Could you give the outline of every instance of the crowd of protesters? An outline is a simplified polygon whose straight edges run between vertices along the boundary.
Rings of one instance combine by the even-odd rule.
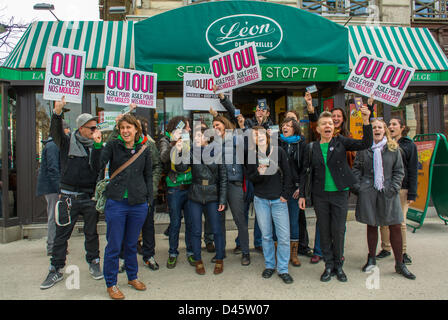
[[[288,270],[289,266],[300,267],[299,254],[307,256],[314,265],[322,259],[325,264],[320,280],[327,283],[334,275],[340,282],[346,282],[344,249],[349,193],[357,195],[355,219],[367,225],[366,235],[368,250],[367,263],[360,269],[366,273],[376,266],[376,260],[394,253],[396,272],[408,279],[416,279],[406,266],[412,262],[406,248],[406,217],[408,205],[417,198],[417,154],[415,144],[407,137],[408,129],[402,119],[393,117],[388,124],[373,117],[373,99],[360,108],[363,124],[363,139],[354,139],[346,128],[347,120],[344,109],[338,108],[318,114],[310,94],[306,92],[305,97],[312,135],[308,142],[300,128],[300,114],[289,110],[279,128],[274,126],[266,99],[258,100],[254,117],[249,119],[235,113],[235,108],[229,99],[219,93],[220,102],[227,111],[221,114],[211,109],[213,119],[211,129],[204,123],[191,123],[189,118],[177,116],[170,120],[162,137],[156,142],[149,134],[149,122],[144,118],[128,113],[118,117],[114,133],[105,143],[97,126],[98,118],[89,114],[81,114],[76,121],[77,128],[72,133],[63,120],[64,99],[55,102],[51,121],[50,138],[45,141],[38,181],[38,195],[45,195],[48,205],[48,230],[47,253],[51,257],[49,271],[40,288],[47,289],[63,279],[62,269],[65,265],[67,244],[79,215],[83,215],[86,258],[92,277],[97,280],[104,279],[109,297],[122,300],[124,296],[117,284],[117,273],[126,271],[130,287],[142,291],[147,288],[138,278],[137,246],[142,241],[143,263],[154,271],[160,269],[155,257],[154,216],[155,196],[162,175],[166,183],[170,225],[167,231],[169,246],[167,269],[176,268],[182,217],[185,223],[186,259],[199,276],[207,272],[201,254],[203,213],[207,221],[206,231],[213,242],[213,274],[223,273],[226,254],[225,212],[229,209],[239,233],[232,253],[241,254],[241,266],[248,266],[250,262],[248,214],[252,202],[255,211],[254,248],[264,255],[265,268],[261,276],[268,279],[276,272],[286,285],[294,281]],[[106,180],[104,213],[107,225],[106,244],[101,272],[97,224],[99,215],[96,204],[95,187]],[[313,207],[317,218],[313,251],[309,246],[305,212],[306,207]],[[377,254],[378,226],[381,232],[381,252]],[[103,180],[107,171],[110,179]]]

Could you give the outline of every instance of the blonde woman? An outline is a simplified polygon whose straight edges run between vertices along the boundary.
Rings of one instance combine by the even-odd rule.
[[[391,138],[385,122],[375,118],[372,122],[373,136],[373,145],[368,149],[357,153],[354,165],[353,172],[360,182],[357,188],[358,197],[356,208],[356,220],[367,225],[367,238],[369,254],[367,262],[362,269],[363,273],[373,269],[376,264],[375,258],[378,239],[378,226],[389,226],[390,232],[390,239],[396,262],[395,267],[396,272],[409,279],[415,279],[415,275],[410,272],[403,262],[401,224],[403,217],[400,201],[400,191],[404,175],[404,168],[398,143]]]

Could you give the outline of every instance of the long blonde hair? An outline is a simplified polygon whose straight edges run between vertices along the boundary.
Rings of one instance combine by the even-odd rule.
[[[398,143],[394,140],[392,138],[389,130],[384,120],[380,119],[373,119],[371,122],[372,126],[374,122],[380,122],[383,126],[385,130],[385,134],[387,141],[387,146],[389,150],[393,152],[397,151],[399,147]]]

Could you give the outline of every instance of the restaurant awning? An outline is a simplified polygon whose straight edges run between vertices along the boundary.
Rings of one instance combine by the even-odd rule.
[[[351,70],[361,52],[366,53],[422,71],[441,71],[448,70],[448,61],[446,56],[430,32],[427,28],[394,27],[380,26],[349,26],[350,68]]]
[[[48,46],[54,46],[86,51],[87,55],[86,69],[103,69],[107,66],[111,66],[127,68],[135,68],[134,50],[133,21],[88,21],[60,22],[56,21],[46,22],[41,21],[32,23],[28,28],[14,49],[10,54],[2,66],[4,67],[20,69],[42,69],[46,67],[46,55]]]

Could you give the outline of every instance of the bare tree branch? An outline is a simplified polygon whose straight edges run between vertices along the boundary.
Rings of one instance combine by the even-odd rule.
[[[5,28],[4,32],[0,34],[0,66],[4,63],[10,53],[14,48],[25,31],[28,28],[29,24],[21,21],[15,21],[15,17],[5,18],[3,14],[0,17],[0,22],[1,26]],[[4,8],[0,8],[0,12],[4,12],[6,8],[2,7]]]

